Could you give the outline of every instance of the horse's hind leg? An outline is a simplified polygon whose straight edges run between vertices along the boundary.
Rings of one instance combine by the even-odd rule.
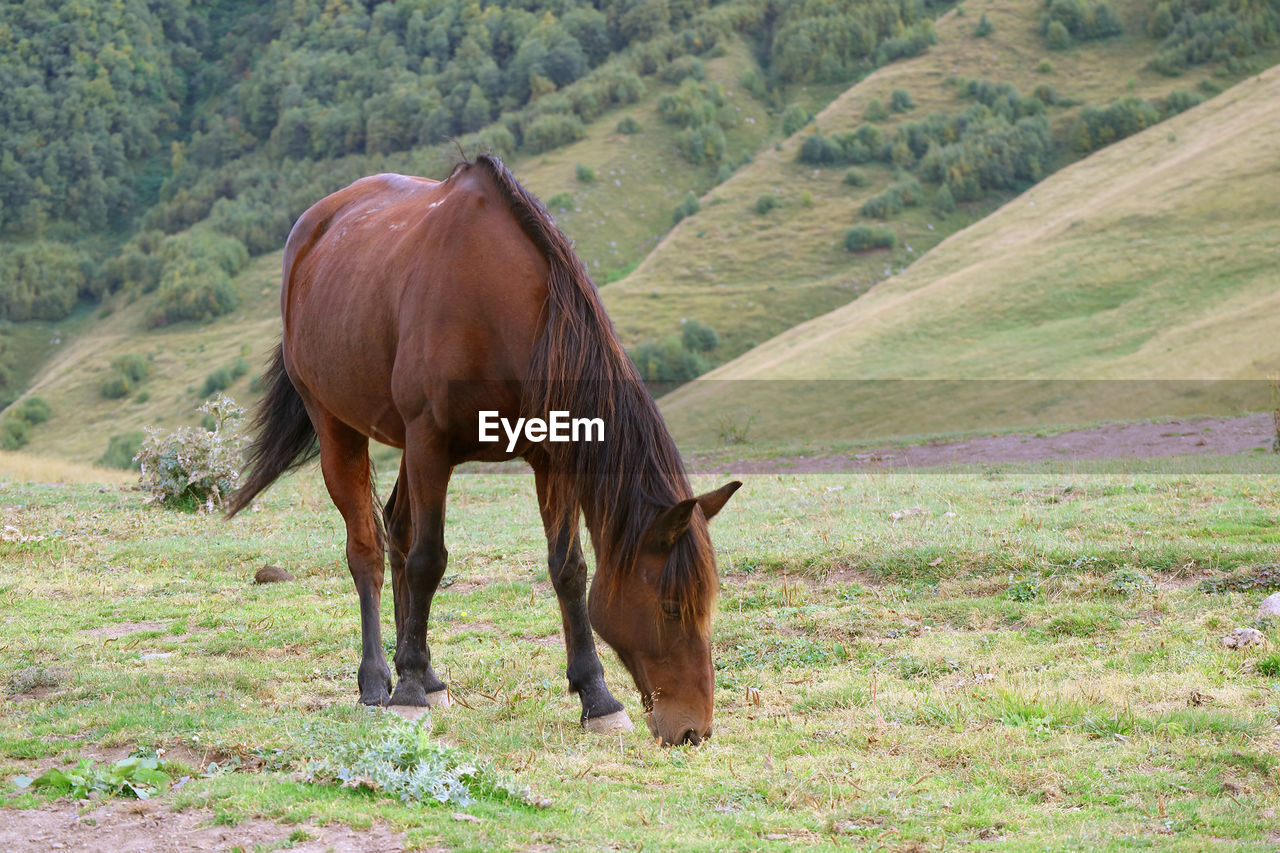
[[[445,501],[451,469],[443,444],[433,432],[419,428],[409,430],[393,515],[401,516],[400,503],[407,501],[411,540],[404,562],[404,618],[398,616],[399,632],[395,660],[399,680],[391,700],[396,705],[426,706],[448,704],[447,688],[433,670],[426,638],[431,602],[446,568],[447,552],[444,542]],[[403,529],[399,523],[392,523],[397,536]]]
[[[397,649],[405,634],[405,622],[408,612],[408,592],[405,571],[406,558],[411,545],[412,523],[405,465],[402,455],[399,476],[383,510],[387,537],[387,547],[393,587]]]
[[[380,619],[380,598],[385,572],[383,544],[375,517],[367,438],[316,407],[308,407],[320,442],[322,473],[332,501],[344,518],[347,533],[346,556],[360,601],[362,652],[358,675],[362,703],[368,705],[388,704],[391,679],[382,646]]]
[[[581,724],[589,730],[600,733],[617,730],[631,730],[633,726],[623,706],[610,692],[605,684],[603,669],[596,648],[587,610],[587,566],[579,543],[576,520],[561,529],[554,529],[546,514],[546,482],[540,468],[534,467],[539,503],[542,510],[548,545],[550,577],[560,605],[568,662],[566,673],[571,692],[578,694],[582,704]]]

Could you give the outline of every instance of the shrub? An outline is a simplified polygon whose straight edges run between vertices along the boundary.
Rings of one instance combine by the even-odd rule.
[[[640,122],[633,117],[628,115],[619,120],[616,126],[616,131],[620,133],[629,135],[639,133],[642,129]]]
[[[18,450],[28,442],[30,429],[28,423],[23,419],[15,415],[9,415],[0,420],[0,449],[8,451]]]
[[[206,378],[203,387],[203,397],[209,397],[230,387],[233,383],[235,379],[230,368],[225,366],[217,369],[210,373]]]
[[[574,196],[570,193],[566,192],[562,192],[551,197],[547,202],[548,209],[557,209],[566,211],[574,209]]]
[[[910,93],[906,90],[901,88],[897,88],[892,91],[890,107],[895,112],[906,112],[914,108],[914,103]]]
[[[790,136],[805,127],[814,116],[798,104],[793,104],[783,113],[782,126],[784,135]]]
[[[827,165],[839,162],[842,158],[839,146],[833,143],[820,133],[815,132],[805,139],[801,147],[798,157],[801,162],[811,165]]]
[[[33,426],[48,421],[53,411],[47,402],[42,397],[29,397],[15,408],[15,414],[29,425]]]
[[[985,38],[992,34],[994,29],[985,11],[980,17],[980,19],[974,31],[975,37]]]
[[[1045,32],[1046,42],[1047,47],[1052,50],[1064,50],[1070,47],[1071,43],[1071,38],[1068,28],[1060,21],[1052,21],[1048,26]]]
[[[956,202],[953,194],[948,186],[944,183],[939,190],[934,199],[934,207],[935,211],[944,216],[956,210]]]
[[[162,250],[164,261],[160,281],[157,307],[149,317],[150,326],[157,327],[180,321],[205,321],[230,312],[239,305],[239,297],[230,280],[248,261],[248,251],[240,239],[204,229],[166,238]]]
[[[146,436],[140,430],[111,436],[106,451],[97,461],[98,466],[125,470],[129,469],[138,470],[140,466],[135,458]]]
[[[761,215],[765,215],[780,205],[780,202],[776,195],[770,194],[765,194],[758,197],[755,207],[756,212]]]
[[[1050,60],[1046,59],[1042,59],[1036,66],[1036,72],[1043,74],[1049,74],[1053,72],[1054,68]]]
[[[1160,121],[1160,113],[1152,104],[1138,97],[1130,96],[1115,102],[1104,108],[1089,106],[1083,108],[1071,130],[1070,137],[1073,147],[1081,153],[1089,153],[1142,130]]]
[[[843,182],[848,185],[856,187],[866,187],[869,183],[869,178],[862,170],[855,168],[851,168],[844,174]]]
[[[893,248],[897,241],[896,234],[887,228],[880,226],[857,225],[845,233],[845,249],[852,252],[862,252],[882,248]]]
[[[691,380],[707,371],[708,365],[701,355],[684,347],[680,338],[672,336],[659,343],[645,344],[628,351],[628,355],[636,366],[643,380],[647,382],[679,382]]]
[[[708,352],[716,348],[719,343],[719,337],[715,330],[696,321],[690,320],[684,324],[681,338],[684,348],[692,352]]]
[[[699,199],[690,191],[686,195],[680,204],[673,210],[673,225],[677,224],[686,218],[700,211],[701,207]]]
[[[113,372],[100,384],[100,394],[107,399],[119,399],[129,394],[132,390],[133,385],[127,376],[117,372]]]
[[[111,367],[119,373],[125,376],[133,383],[137,383],[146,378],[148,371],[147,359],[143,356],[138,354],[124,354],[114,359],[111,363]]]
[[[214,415],[216,428],[211,432],[201,428],[183,427],[163,437],[156,428],[149,428],[137,455],[140,464],[142,488],[148,493],[148,502],[156,502],[165,506],[193,510],[203,506],[209,510],[221,505],[238,484],[240,453],[248,440],[236,433],[230,425],[243,416],[243,409],[223,394],[199,407],[198,412]]]
[[[658,73],[659,79],[667,83],[678,84],[686,78],[691,77],[699,82],[705,78],[705,70],[702,62],[696,58],[689,56],[681,56],[666,64]]]
[[[523,146],[526,151],[533,154],[541,153],[581,139],[585,137],[585,129],[582,122],[576,115],[561,113],[551,113],[537,116],[523,128]]]
[[[873,98],[868,104],[863,115],[864,120],[870,122],[876,122],[883,121],[889,118],[890,113],[883,103],[879,99]]]
[[[698,165],[709,162],[713,164],[721,161],[727,152],[727,141],[723,131],[719,125],[714,123],[707,123],[696,127],[687,128],[678,135],[677,140],[681,153],[689,162]]]
[[[577,164],[575,172],[577,180],[583,183],[593,183],[596,179],[596,173],[593,167],[582,164]]]

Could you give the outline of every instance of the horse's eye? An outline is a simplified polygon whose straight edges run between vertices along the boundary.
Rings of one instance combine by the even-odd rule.
[[[681,617],[680,608],[675,603],[664,603],[662,606],[664,617],[669,621],[678,621]]]

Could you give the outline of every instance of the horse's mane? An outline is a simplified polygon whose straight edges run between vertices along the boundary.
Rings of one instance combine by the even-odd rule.
[[[491,178],[523,232],[541,252],[550,268],[544,328],[535,346],[525,387],[524,416],[546,418],[551,410],[568,411],[574,417],[603,418],[606,438],[601,443],[544,442],[548,514],[557,528],[574,521],[581,506],[599,526],[598,565],[616,567],[625,572],[635,565],[647,530],[661,511],[693,495],[679,454],[653,400],[620,343],[587,270],[542,203],[527,191],[496,156],[482,154],[472,163],[459,164],[461,170],[481,169]],[[707,617],[718,584],[706,524],[692,524],[687,534],[678,538],[659,583],[659,594],[680,606],[682,618],[701,621]],[[612,573],[602,572],[600,578],[607,590]]]

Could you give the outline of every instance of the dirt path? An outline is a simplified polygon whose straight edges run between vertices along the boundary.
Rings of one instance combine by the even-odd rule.
[[[122,802],[112,801],[81,813],[79,804],[62,802],[32,810],[0,810],[0,849],[12,853],[45,853],[49,851],[131,851],[135,853],[185,853],[189,851],[276,849],[284,848],[305,853],[365,853],[369,851],[403,851],[404,836],[378,824],[358,831],[345,826],[289,825],[263,819],[248,819],[234,826],[213,825],[213,813],[200,810],[172,811],[159,800]]]
[[[740,473],[808,473],[871,470],[890,468],[926,468],[967,463],[990,463],[1074,459],[1086,460],[1255,453],[1259,448],[1270,450],[1275,431],[1271,414],[1231,418],[1199,418],[1157,423],[1116,424],[1040,436],[1022,433],[876,449],[843,456],[794,457],[729,463],[693,461],[693,469]]]

